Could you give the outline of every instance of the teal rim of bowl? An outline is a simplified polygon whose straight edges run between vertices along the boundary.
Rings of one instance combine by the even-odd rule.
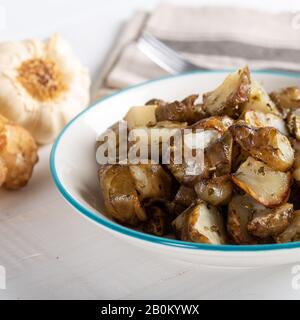
[[[87,208],[74,198],[67,190],[61,182],[58,176],[55,164],[56,151],[60,141],[67,130],[80,117],[91,109],[100,106],[103,101],[110,99],[117,95],[133,89],[145,86],[150,83],[157,82],[168,79],[188,76],[194,74],[203,74],[207,73],[212,74],[226,73],[234,71],[233,69],[220,70],[193,71],[176,75],[166,76],[151,80],[135,85],[130,86],[98,100],[80,113],[65,126],[60,133],[53,144],[50,156],[50,169],[52,177],[56,186],[62,195],[69,204],[85,216],[97,223],[107,228],[127,236],[157,244],[159,244],[179,248],[214,251],[237,252],[239,251],[246,252],[291,249],[300,248],[300,242],[293,242],[278,244],[244,245],[222,245],[195,243],[155,236],[128,228],[110,220],[108,220],[93,212]],[[251,74],[264,74],[288,77],[300,78],[300,73],[284,71],[262,70],[252,71]]]

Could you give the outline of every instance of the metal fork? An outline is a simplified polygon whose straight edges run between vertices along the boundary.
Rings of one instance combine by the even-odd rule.
[[[210,70],[209,68],[201,67],[190,62],[186,59],[180,54],[166,45],[148,32],[143,32],[137,41],[137,45],[140,50],[149,58],[155,63],[165,70],[171,74],[176,74],[190,71],[199,70]],[[256,69],[256,70],[273,71],[282,71],[299,74],[299,70],[284,68],[273,67],[271,68]]]
[[[167,46],[159,40],[147,32],[143,32],[137,41],[137,45],[140,50],[149,58],[163,69],[172,74],[176,74],[189,71],[198,70],[208,70],[207,68],[203,68],[196,65],[192,63],[187,60],[181,55],[174,50]]]

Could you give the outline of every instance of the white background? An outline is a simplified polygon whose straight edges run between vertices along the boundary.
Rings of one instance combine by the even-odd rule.
[[[30,184],[19,192],[0,191],[0,264],[6,268],[7,280],[7,290],[0,290],[0,299],[20,299],[83,298],[98,299],[103,298],[128,299],[132,298],[207,299],[215,298],[224,299],[268,299],[273,298],[300,299],[300,291],[292,287],[292,266],[273,267],[266,270],[228,270],[202,267],[155,256],[147,251],[130,246],[115,238],[75,213],[62,199],[56,190],[50,177],[48,162],[50,146],[40,149],[40,160]],[[0,40],[21,39],[31,37],[45,38],[53,32],[59,32],[69,41],[84,64],[89,67],[92,77],[96,79],[116,36],[124,21],[130,17],[136,9],[144,8],[151,9],[160,1],[154,0],[97,0],[63,0],[25,0],[0,0],[0,19],[6,14],[5,25],[0,20]],[[259,0],[255,1],[226,1],[172,1],[178,3],[240,5],[274,11],[285,10],[300,11],[300,1]]]

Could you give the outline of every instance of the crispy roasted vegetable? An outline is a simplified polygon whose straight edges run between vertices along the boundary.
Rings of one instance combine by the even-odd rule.
[[[185,187],[184,185],[181,185],[177,192],[173,202],[174,206],[174,212],[176,216],[178,215],[186,209],[197,200],[197,195],[194,189],[192,188]]]
[[[257,203],[251,197],[247,195],[235,195],[231,200],[228,207],[227,225],[227,229],[229,234],[236,244],[255,244],[259,241],[254,237],[248,232],[247,227],[248,223],[252,217],[253,213],[253,209]]]
[[[183,144],[179,146],[175,144],[167,151],[170,152],[170,163],[166,165],[178,182],[184,184],[185,186],[192,187],[199,179],[204,178],[209,176],[208,166],[205,165],[205,159],[204,150],[210,145],[217,141],[219,135],[218,131],[213,129],[209,130],[203,130],[199,132],[195,133],[189,133],[183,134]],[[176,163],[176,157],[175,155],[180,153],[180,149],[177,148],[181,148],[181,157]],[[197,151],[198,157],[193,157],[193,153]],[[189,152],[184,153],[184,150]],[[189,153],[190,157],[187,156]]]
[[[158,106],[163,105],[168,103],[164,101],[165,100],[159,99],[154,98],[149,100],[144,104],[147,105],[154,105]]]
[[[298,210],[294,212],[293,216],[293,220],[289,226],[280,234],[276,237],[275,238],[276,242],[280,243],[291,242],[300,241],[300,210]]]
[[[268,209],[263,207],[261,208],[257,207],[253,214],[253,215],[247,226],[248,232],[257,237],[262,238],[266,238],[271,236],[275,236],[281,233],[288,227],[292,220],[293,216],[293,204],[287,203],[280,206],[272,209]]]
[[[250,110],[263,112],[264,113],[271,113],[275,114],[279,116],[281,115],[275,104],[259,82],[255,81],[251,81],[251,86],[249,100],[248,102],[244,104],[243,109],[243,113]]]
[[[154,198],[163,199],[167,200],[172,198],[173,193],[174,181],[171,175],[163,169],[161,165],[155,164],[140,164],[136,165],[130,165],[129,170],[133,178],[136,189],[138,191],[139,197],[142,200]]]
[[[232,162],[233,140],[230,134],[226,133],[219,139],[214,143],[208,146],[205,150],[205,164],[209,171],[211,176],[218,177],[231,174]]]
[[[101,165],[99,171],[100,184],[107,209],[115,220],[157,236],[172,236],[171,232],[184,241],[214,244],[227,244],[227,233],[231,238],[230,243],[249,245],[300,240],[300,210],[300,193],[300,88],[291,87],[268,94],[259,82],[251,80],[248,67],[244,67],[226,78],[216,89],[203,95],[203,102],[198,104],[198,94],[191,95],[181,101],[168,102],[158,99],[149,100],[145,106],[131,108],[124,119],[128,122],[129,131],[120,132],[121,127],[115,125],[111,127],[117,139],[117,165]],[[1,138],[0,140],[0,185],[6,183],[9,169],[1,156]],[[226,225],[228,233],[225,232],[223,217],[220,212],[227,218]],[[121,155],[122,137],[126,138]],[[115,155],[109,148],[106,155]],[[96,142],[101,147],[105,140]]]
[[[226,235],[224,229],[224,225],[223,220],[221,215],[217,209],[204,203],[199,203],[190,207],[186,210],[171,223],[174,229],[176,234],[181,240],[195,242],[213,244],[226,244]]]
[[[290,112],[287,118],[288,123],[288,127],[291,134],[292,135],[299,141],[300,141],[300,108],[296,110]]]
[[[162,236],[166,234],[170,228],[170,222],[167,213],[163,211],[160,207],[156,206],[152,206],[152,207],[147,208],[147,213],[148,219],[143,224],[143,231],[158,236]]]
[[[288,87],[277,91],[275,91],[270,94],[271,99],[273,100],[277,107],[280,111],[283,117],[286,118],[290,111],[293,110],[300,108],[300,92],[299,88],[295,87]]]
[[[250,87],[250,78],[249,71],[248,67],[244,67],[236,72],[227,76],[222,84],[213,91],[203,94],[203,111],[209,115],[227,115],[231,117],[236,118],[240,115],[241,109],[242,104],[248,101],[249,97]]]
[[[151,160],[158,163],[162,159],[162,155],[166,150],[162,149],[163,144],[172,141],[172,137],[181,134],[182,129],[188,126],[186,122],[181,122],[164,121],[158,122],[154,126],[148,127],[135,128],[135,130],[131,130],[129,134],[128,153],[129,154],[131,153],[136,154],[138,149],[141,150],[144,145],[148,152],[145,155],[145,157],[140,155],[140,160]]]
[[[199,198],[208,203],[214,206],[225,205],[230,201],[232,194],[232,184],[229,176],[220,176],[222,177],[217,177],[210,179],[204,180],[204,179],[197,183],[194,188]]]
[[[246,123],[248,125],[259,128],[262,127],[273,127],[275,128],[283,134],[288,136],[288,131],[284,120],[282,117],[272,113],[266,113],[259,111],[249,110],[244,113],[242,118]]]
[[[198,182],[203,179],[207,179],[211,177],[228,175],[231,171],[232,153],[232,138],[230,134],[225,134],[220,138],[218,139],[219,135],[216,130],[213,129],[209,130],[204,130],[196,133],[196,139],[194,138],[184,137],[184,144],[186,148],[190,148],[192,150],[200,149],[202,153],[201,159],[194,158],[190,159],[183,158],[182,164],[175,164],[172,155],[177,151],[174,149],[171,153],[171,163],[167,165],[169,169],[178,181],[188,187],[193,187]],[[197,140],[200,143],[197,145]]]
[[[206,116],[202,109],[201,105],[195,103],[199,95],[192,95],[181,101],[175,101],[171,103],[159,103],[155,112],[157,121],[163,121],[167,120],[169,121],[186,122],[189,124],[191,124]]]
[[[156,118],[155,114],[157,107],[156,105],[147,105],[145,106],[139,106],[131,107],[127,113],[124,119],[127,123],[129,130],[140,127],[144,127],[151,126],[156,124]]]
[[[292,144],[294,148],[295,152],[295,159],[293,169],[293,177],[299,186],[300,186],[300,142],[295,140],[293,140]]]
[[[182,185],[192,188],[200,179],[204,178],[208,178],[209,176],[208,166],[204,166],[206,165],[201,162],[197,164],[195,159],[195,161],[185,162],[184,159],[182,164],[175,164],[172,160],[171,163],[167,165],[168,168],[179,183],[184,184]]]
[[[137,226],[141,221],[145,221],[147,217],[144,209],[141,205],[135,186],[134,182],[129,170],[129,167],[124,165],[107,165],[105,166],[101,166],[99,170],[99,177],[100,185],[106,207],[108,211],[112,216],[115,219],[121,223]]]
[[[114,124],[97,137],[96,144],[96,153],[97,161],[101,161],[102,158],[98,159],[98,151],[101,150],[101,157],[103,153],[107,156],[107,163],[111,164],[116,163],[120,164],[124,161],[127,162],[127,151],[129,143],[126,141],[127,133],[127,127],[124,121],[119,121]],[[124,147],[127,143],[127,149],[120,147],[120,140],[123,139]],[[115,136],[115,139],[110,141],[108,137]],[[122,139],[119,137],[123,137]]]
[[[150,129],[154,129],[158,128],[163,129],[183,129],[187,127],[187,122],[181,122],[171,121],[165,120],[167,121],[161,121],[156,123],[156,125],[151,127]]]
[[[242,123],[232,125],[229,129],[235,141],[253,157],[262,161],[275,170],[286,171],[290,169],[293,165],[294,159],[294,151],[287,137],[279,132],[277,129],[269,127],[254,128]]]
[[[250,155],[249,152],[248,152],[242,148],[240,146],[237,142],[234,141],[233,143],[232,152],[232,168],[231,172],[235,172],[243,162],[245,162]]]
[[[248,158],[239,168],[236,173],[232,175],[233,182],[256,200],[267,207],[274,207],[282,204],[286,202],[289,196],[290,188],[292,180],[291,173],[289,172],[285,172],[275,171],[261,161],[256,160],[249,156]]]
[[[228,129],[228,128],[234,124],[234,120],[231,118],[227,116],[213,116],[201,120],[195,123],[191,126],[188,128],[195,129],[202,129],[206,131],[211,130],[215,130],[219,132],[220,134],[224,134]]]
[[[300,196],[299,198],[300,192],[300,184],[299,186],[295,180],[291,187],[290,195],[288,201],[288,203],[292,203],[294,208],[294,210],[300,210]]]
[[[10,122],[4,117],[0,116],[0,184],[9,189],[18,189],[26,185],[31,177],[34,167],[38,160],[37,150],[37,146],[31,134],[27,130],[22,127]]]
[[[228,209],[227,229],[233,240],[238,244],[253,244],[267,241],[272,242],[271,238],[277,235],[287,228],[292,221],[293,213],[293,205],[288,203],[276,208],[270,209],[265,207],[246,194],[244,195],[235,195],[229,204]]]

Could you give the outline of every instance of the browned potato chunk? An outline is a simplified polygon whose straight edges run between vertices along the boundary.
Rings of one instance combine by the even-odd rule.
[[[149,199],[153,198],[164,199],[168,199],[172,198],[174,182],[171,175],[164,170],[161,165],[153,164],[155,165],[147,164],[139,164],[137,165],[130,165],[129,169],[134,181],[135,186],[141,200]]]
[[[256,81],[252,81],[251,84],[249,100],[248,102],[244,104],[243,109],[243,113],[250,110],[263,112],[264,113],[272,113],[281,116],[281,115],[279,111],[274,103],[269,96],[260,83]]]
[[[267,207],[274,207],[282,204],[286,202],[289,195],[292,178],[290,172],[285,172],[275,171],[264,163],[249,156],[248,158],[239,168],[236,173],[232,175],[233,182],[256,200]]]
[[[294,212],[294,216],[293,220],[289,226],[280,234],[276,237],[275,238],[276,242],[280,243],[291,242],[300,241],[300,210],[298,210]]]
[[[171,103],[159,103],[155,112],[157,121],[162,121],[169,120],[167,121],[186,122],[191,124],[201,119],[205,116],[202,109],[202,106],[195,104],[195,102],[199,95],[192,95],[181,101],[175,101]]]
[[[214,206],[225,205],[230,201],[232,194],[232,184],[229,176],[223,176],[221,177],[217,177],[210,179],[206,180],[202,180],[195,185],[195,190],[199,198],[208,203]]]
[[[295,87],[288,87],[281,90],[273,92],[269,95],[274,102],[282,114],[284,118],[286,118],[290,111],[293,110],[300,108],[300,92],[299,88]]]
[[[248,232],[247,227],[249,221],[252,217],[253,209],[256,205],[256,203],[250,196],[246,195],[235,195],[230,202],[228,208],[227,225],[227,229],[229,234],[236,244],[256,244],[257,240]]]
[[[245,120],[246,124],[255,127],[259,128],[262,127],[273,127],[275,128],[283,134],[288,136],[288,133],[285,122],[282,117],[275,114],[270,113],[266,113],[259,111],[249,110],[244,113],[243,118]]]
[[[243,69],[240,69],[236,72],[227,76],[222,84],[213,91],[203,94],[203,109],[207,114],[212,115],[227,115],[235,118],[239,116],[241,109],[242,104],[248,101],[249,97],[250,87],[250,76],[248,67],[244,67]]]
[[[121,223],[137,226],[140,221],[145,221],[147,218],[145,211],[140,203],[133,179],[130,173],[128,166],[122,165],[108,165],[106,166],[102,166],[99,171],[99,181],[105,204],[108,211],[114,219]]]
[[[293,216],[293,204],[287,203],[279,207],[273,209],[259,208],[254,212],[252,217],[247,226],[248,232],[257,237],[262,238],[266,238],[270,236],[276,236],[282,232],[288,227],[292,220]]]
[[[292,167],[294,162],[294,151],[287,137],[275,129],[270,127],[254,128],[241,123],[231,126],[229,129],[235,141],[246,151],[255,158],[261,160],[275,170],[286,171]]]
[[[161,236],[165,235],[168,231],[170,226],[170,224],[167,213],[164,212],[161,208],[157,206],[155,206],[147,208],[147,213],[148,217],[147,221],[143,223],[143,231],[157,236]]]
[[[174,229],[176,234],[181,240],[186,241],[203,243],[216,244],[226,244],[226,235],[224,229],[223,220],[221,215],[217,209],[204,203],[199,203],[189,208],[185,211],[172,222],[172,225]]]
[[[3,186],[9,189],[18,189],[26,185],[31,177],[34,167],[38,160],[37,150],[37,146],[31,134],[24,128],[10,122],[4,117],[0,116],[0,157],[1,161],[0,168],[0,181]]]

